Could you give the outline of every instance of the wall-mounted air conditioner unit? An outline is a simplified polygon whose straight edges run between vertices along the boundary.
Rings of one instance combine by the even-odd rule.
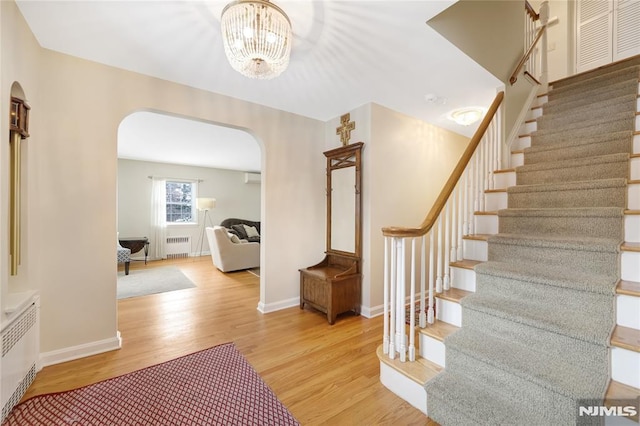
[[[245,183],[250,184],[260,184],[261,182],[261,174],[259,173],[251,173],[247,172],[246,174],[245,172]]]

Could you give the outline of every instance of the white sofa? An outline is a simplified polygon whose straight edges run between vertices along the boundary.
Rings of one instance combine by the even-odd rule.
[[[228,272],[259,267],[260,265],[260,243],[254,242],[233,242],[229,236],[226,228],[219,226],[215,226],[212,228],[207,226],[206,231],[213,264],[220,270],[224,272]]]

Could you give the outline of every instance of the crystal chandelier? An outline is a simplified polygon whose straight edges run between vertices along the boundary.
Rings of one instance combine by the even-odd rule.
[[[292,38],[291,24],[288,17],[280,8],[266,0],[238,0],[227,5],[222,12],[221,21],[222,38],[226,55],[232,67],[239,72],[247,77],[261,79],[271,79],[281,74],[288,67]]]

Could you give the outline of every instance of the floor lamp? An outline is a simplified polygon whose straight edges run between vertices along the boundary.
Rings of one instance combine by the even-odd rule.
[[[208,216],[208,211],[215,208],[216,202],[216,198],[196,198],[196,208],[200,211],[204,211],[204,216],[201,227],[201,231],[199,241],[199,249],[200,247],[199,256],[203,255],[202,254],[202,250],[207,222],[208,217],[211,224],[211,220]]]

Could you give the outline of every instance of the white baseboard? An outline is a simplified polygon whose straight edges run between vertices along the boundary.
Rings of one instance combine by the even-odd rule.
[[[117,335],[112,338],[102,340],[79,345],[42,353],[40,355],[40,366],[44,367],[85,357],[119,349],[122,347],[122,339],[119,331],[117,331]]]
[[[300,297],[295,297],[297,298],[292,298],[272,303],[265,304],[262,301],[258,303],[257,310],[264,314],[277,311],[295,306],[299,306],[300,302]]]
[[[372,318],[378,316],[383,315],[384,311],[384,307],[382,304],[370,308],[370,307],[361,306],[361,315],[367,318]]]

